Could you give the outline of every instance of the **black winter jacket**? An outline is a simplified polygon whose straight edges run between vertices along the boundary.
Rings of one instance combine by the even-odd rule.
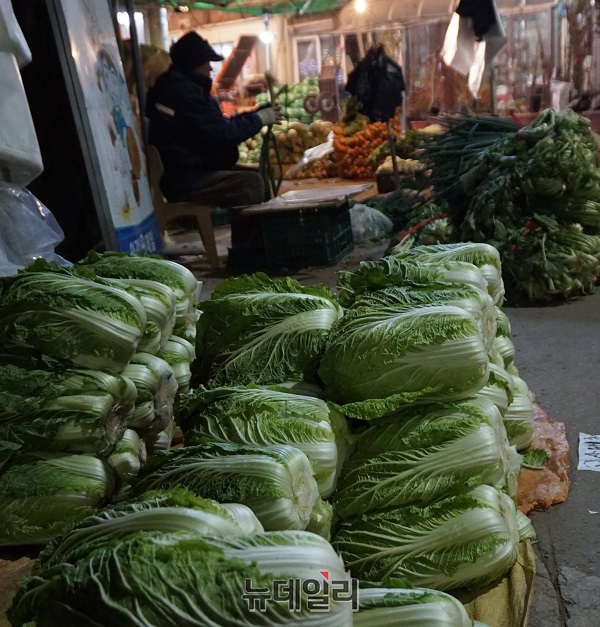
[[[224,117],[217,102],[210,95],[208,87],[209,79],[197,78],[172,67],[159,77],[147,94],[146,113],[149,124],[149,142],[158,149],[163,164],[164,172],[161,182],[161,189],[168,201],[175,201],[183,197],[212,172],[233,169],[239,156],[238,145],[259,132],[262,126],[261,118],[254,112],[246,113],[228,118]]]

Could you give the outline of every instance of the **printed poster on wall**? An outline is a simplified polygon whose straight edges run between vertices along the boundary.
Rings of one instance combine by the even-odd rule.
[[[63,63],[84,153],[106,247],[134,253],[141,251],[156,253],[161,251],[161,242],[148,181],[141,140],[129,97],[108,0],[48,0],[60,50],[62,44],[64,54]]]

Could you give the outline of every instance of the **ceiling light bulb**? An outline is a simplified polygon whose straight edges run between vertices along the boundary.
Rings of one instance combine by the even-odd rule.
[[[367,7],[366,4],[366,0],[355,0],[355,11],[358,13],[364,13]]]
[[[274,35],[272,31],[268,30],[263,30],[259,35],[259,40],[265,44],[269,44],[273,41],[274,37]]]

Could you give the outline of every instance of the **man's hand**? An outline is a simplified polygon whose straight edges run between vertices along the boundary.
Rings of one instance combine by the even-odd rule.
[[[269,126],[281,121],[283,118],[280,105],[264,105],[258,108],[256,112],[259,116],[263,124]]]

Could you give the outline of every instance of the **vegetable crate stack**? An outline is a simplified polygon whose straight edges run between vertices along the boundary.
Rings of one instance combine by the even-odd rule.
[[[14,624],[80,625],[91,620],[103,625],[250,625],[260,618],[266,624],[363,625],[412,624],[472,626],[463,605],[448,593],[483,586],[506,574],[516,561],[520,542],[534,536],[529,520],[519,513],[513,501],[521,462],[533,436],[533,407],[526,384],[518,378],[508,320],[501,310],[503,289],[498,252],[484,243],[419,247],[397,256],[360,264],[358,271],[340,273],[336,294],[324,286],[303,286],[291,278],[274,280],[260,273],[227,279],[200,306],[190,389],[180,394],[174,416],[184,435],[184,447],[157,451],[139,468],[125,500],[66,528],[43,550],[32,577],[23,580],[8,616]],[[134,351],[123,361],[122,372],[132,361]]]

